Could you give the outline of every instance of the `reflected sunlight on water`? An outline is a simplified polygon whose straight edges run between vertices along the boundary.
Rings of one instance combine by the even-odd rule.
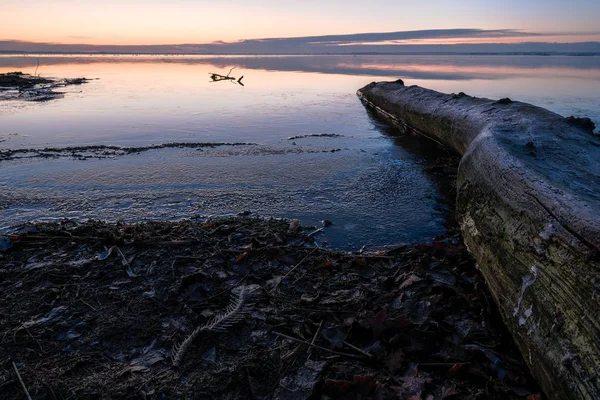
[[[460,92],[493,98],[506,97],[539,105],[565,115],[589,116],[600,126],[600,57],[476,56],[58,56],[30,56],[0,56],[0,73],[17,70],[33,74],[39,57],[38,73],[45,77],[77,77],[98,78],[82,86],[67,87],[65,98],[44,103],[0,102],[0,148],[32,148],[99,145],[143,146],[174,142],[199,143],[247,142],[251,145],[190,148],[164,148],[123,155],[94,153],[102,159],[74,160],[68,152],[61,158],[0,161],[0,215],[4,227],[34,219],[63,217],[138,220],[146,218],[174,219],[199,215],[233,214],[247,209],[264,216],[297,217],[312,225],[325,218],[335,221],[326,236],[333,247],[355,249],[365,244],[388,245],[404,242],[426,241],[443,232],[448,210],[438,182],[424,170],[438,155],[431,144],[414,138],[408,147],[390,138],[386,126],[369,115],[355,95],[357,89],[372,81],[403,78],[407,84],[415,84],[446,92]],[[227,82],[210,82],[209,72],[225,74],[234,66],[231,76],[244,76],[244,87]]]

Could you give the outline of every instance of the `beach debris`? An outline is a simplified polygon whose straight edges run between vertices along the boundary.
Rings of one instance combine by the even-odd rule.
[[[596,126],[595,124],[590,118],[586,117],[581,118],[579,117],[570,116],[566,118],[567,122],[571,124],[579,127],[590,133],[594,133]]]
[[[324,228],[319,228],[307,234],[308,237],[311,237],[316,235],[324,231]]]
[[[307,138],[312,137],[317,137],[336,138],[343,137],[345,136],[341,134],[327,133],[319,133],[315,134],[308,134],[293,136],[286,138],[289,140],[295,140]]]
[[[315,361],[308,359],[298,370],[295,374],[283,377],[279,383],[279,388],[276,390],[274,398],[277,399],[295,399],[299,400],[306,399],[306,400],[310,399],[316,387],[319,383],[322,372],[327,363],[323,361]]]
[[[230,69],[230,71],[226,74],[228,75],[223,75],[215,73],[209,72],[210,77],[211,81],[212,82],[229,81],[235,84],[238,84],[242,86],[246,86],[242,83],[243,75],[239,78],[232,77],[230,76],[231,72],[235,69],[235,66]]]
[[[248,216],[196,222],[147,222],[136,225],[65,221],[39,224],[22,239],[0,255],[0,320],[1,364],[10,366],[10,359],[16,360],[25,379],[32,398],[51,398],[48,386],[56,397],[182,398],[191,392],[200,398],[402,398],[406,399],[479,398],[521,400],[540,392],[499,318],[484,281],[460,240],[454,233],[426,245],[404,246],[379,252],[348,253],[329,250],[307,235],[315,228],[300,226],[290,232],[290,220],[261,219]],[[0,369],[0,398],[23,398],[23,390],[13,371]],[[124,274],[124,258],[136,274],[135,280]],[[172,369],[174,358],[180,368]]]
[[[24,322],[21,327],[25,329],[30,328],[52,324],[58,321],[62,314],[67,308],[66,306],[61,306],[54,308],[50,311],[43,317]]]
[[[90,79],[83,77],[82,78],[64,79],[64,83],[67,85],[80,85],[88,82],[92,79]]]
[[[18,71],[0,74],[0,86],[4,91],[8,88],[15,89],[26,89],[34,87],[37,85],[52,83],[52,80],[31,75]]]
[[[297,232],[299,229],[301,225],[300,221],[298,219],[294,219],[290,221],[288,229],[289,232]]]
[[[125,147],[110,145],[75,146],[61,147],[49,147],[38,149],[31,148],[9,149],[4,150],[0,149],[0,161],[20,159],[41,158],[71,158],[79,160],[112,158],[125,155],[136,154],[152,150],[172,148],[184,148],[201,150],[206,148],[210,149],[222,147],[253,146],[259,146],[255,143],[243,142],[170,142],[155,145],[131,147]]]
[[[0,100],[17,100],[42,102],[63,97],[64,93],[55,89],[73,85],[80,85],[89,81],[91,79],[83,78],[65,79],[43,78],[37,74],[31,75],[20,72],[11,72],[0,74]]]
[[[0,251],[6,251],[11,248],[15,244],[28,240],[28,234],[36,231],[37,228],[34,226],[27,226],[17,230],[15,233],[6,234],[4,235],[0,235]]]
[[[103,261],[110,257],[115,249],[116,249],[116,246],[112,246],[95,257],[99,261]]]

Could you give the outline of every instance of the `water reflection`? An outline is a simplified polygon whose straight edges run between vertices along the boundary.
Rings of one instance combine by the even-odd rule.
[[[531,76],[541,77],[559,76],[573,78],[600,80],[600,56],[579,57],[573,56],[511,56],[495,55],[491,56],[479,55],[341,55],[303,56],[183,56],[179,55],[157,56],[140,55],[136,56],[109,55],[71,56],[45,55],[14,56],[0,56],[0,72],[10,71],[16,68],[34,68],[39,60],[41,66],[73,64],[114,63],[159,63],[213,65],[223,69],[233,65],[241,68],[280,71],[293,71],[335,74],[383,76],[401,76],[407,78],[444,80],[496,79]]]
[[[40,104],[0,103],[0,148],[19,149],[78,146],[83,149],[53,158],[0,161],[0,218],[5,226],[33,219],[66,217],[137,220],[150,219],[175,219],[199,215],[235,214],[246,209],[258,214],[302,219],[306,223],[318,224],[323,218],[335,221],[326,236],[332,246],[356,250],[365,244],[384,245],[430,240],[443,231],[451,203],[444,198],[446,180],[428,172],[428,164],[441,155],[429,142],[401,134],[367,113],[354,92],[371,81],[399,77],[410,78],[406,81],[446,92],[459,92],[488,97],[509,97],[545,106],[566,115],[590,116],[600,124],[600,80],[598,58],[591,57],[317,56],[232,57],[228,56],[39,56],[41,76],[100,78],[81,87],[68,89],[62,100]],[[39,57],[0,56],[0,72],[19,70],[32,73]],[[210,73],[226,74],[235,65],[235,76],[242,76],[246,86],[211,83]],[[128,146],[132,151],[106,153],[106,147],[86,148],[92,146]],[[192,146],[196,143],[216,143],[220,146]],[[159,144],[175,142],[184,145],[172,147]],[[228,146],[239,141],[253,145]],[[37,151],[18,154],[41,154]]]

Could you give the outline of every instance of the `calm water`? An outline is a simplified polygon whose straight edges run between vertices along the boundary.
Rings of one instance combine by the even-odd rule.
[[[46,220],[64,217],[134,221],[234,214],[247,210],[262,216],[297,218],[310,225],[326,218],[334,222],[324,237],[332,247],[348,249],[430,240],[444,231],[447,210],[438,181],[426,172],[426,165],[440,155],[427,141],[400,135],[369,115],[355,95],[357,89],[372,81],[402,78],[407,82],[443,91],[495,98],[506,97],[543,106],[566,116],[589,116],[600,126],[600,57],[475,56],[301,56],[261,57],[147,56],[0,56],[0,73],[17,70],[33,74],[39,57],[38,74],[50,77],[78,77],[99,78],[83,86],[68,87],[64,98],[44,103],[0,102],[0,149],[109,145],[139,147],[171,142],[224,144],[243,141],[248,145],[157,149],[127,155],[107,154],[100,159],[79,160],[69,156],[0,161],[0,229],[34,220]],[[233,76],[244,76],[244,88],[229,82],[209,83],[209,71],[225,74],[234,66]]]

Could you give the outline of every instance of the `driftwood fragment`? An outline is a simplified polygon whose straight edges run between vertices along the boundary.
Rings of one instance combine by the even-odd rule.
[[[230,70],[227,75],[223,75],[215,73],[210,72],[209,74],[210,76],[211,82],[230,81],[230,82],[238,84],[242,86],[244,86],[244,85],[241,80],[245,77],[243,76],[237,78],[230,76],[230,75],[234,68],[235,70],[235,66],[230,69]]]

